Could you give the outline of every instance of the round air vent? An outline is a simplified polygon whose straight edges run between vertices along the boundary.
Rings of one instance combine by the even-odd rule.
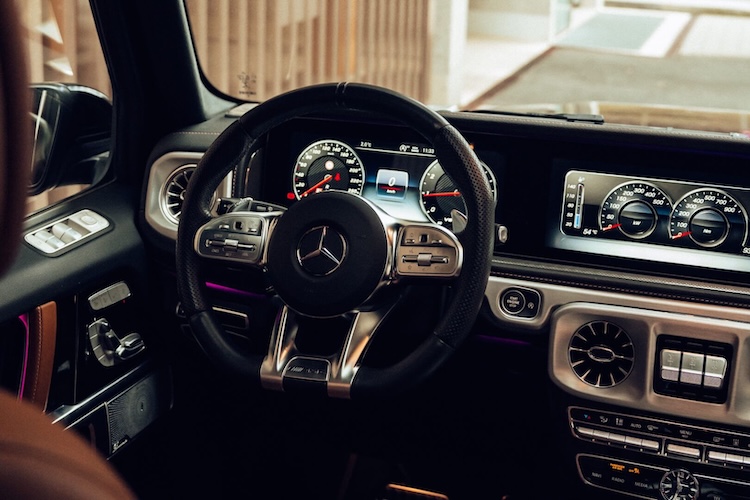
[[[167,219],[176,224],[178,223],[181,213],[185,194],[190,179],[196,168],[196,164],[189,164],[181,166],[172,172],[164,183],[161,193],[160,199],[162,211]]]
[[[630,338],[627,333],[615,324],[605,321],[594,321],[579,328],[573,336],[569,345],[569,359],[572,369],[581,380],[590,385],[603,388],[615,386],[624,380],[630,373],[633,366],[634,356],[634,349]]]

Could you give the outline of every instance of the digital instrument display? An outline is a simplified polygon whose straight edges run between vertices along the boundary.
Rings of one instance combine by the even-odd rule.
[[[648,177],[634,177],[574,169],[568,169],[565,174],[558,220],[550,234],[550,245],[555,248],[612,256],[636,258],[653,261],[692,265],[718,269],[750,271],[750,242],[748,236],[748,213],[746,207],[750,207],[750,190],[739,187],[722,186]]]
[[[363,139],[354,139],[337,135],[335,139],[326,137],[304,142],[298,150],[291,172],[291,182],[285,198],[292,202],[317,193],[332,190],[340,190],[363,196],[393,217],[416,222],[432,222],[452,230],[454,217],[465,217],[467,212],[461,192],[436,159],[434,148],[422,143],[379,138]],[[481,163],[495,200],[497,200],[497,177],[489,165],[483,159]],[[500,162],[496,154],[486,153],[495,166]],[[477,155],[482,159],[482,152]]]

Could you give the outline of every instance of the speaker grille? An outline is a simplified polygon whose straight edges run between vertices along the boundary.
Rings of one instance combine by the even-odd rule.
[[[579,328],[571,339],[569,347],[569,359],[571,367],[580,380],[590,385],[603,388],[615,386],[625,380],[633,368],[634,356],[634,349],[630,338],[626,332],[616,325],[607,321],[595,321],[586,324]]]
[[[141,381],[116,398],[106,404],[110,435],[110,453],[114,452],[137,435],[160,416],[171,408],[172,402],[171,379],[167,373],[156,372]]]

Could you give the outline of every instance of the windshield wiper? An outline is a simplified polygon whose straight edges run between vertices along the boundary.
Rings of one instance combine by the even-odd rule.
[[[597,124],[604,124],[605,120],[603,116],[598,114],[576,113],[544,113],[522,112],[516,112],[497,110],[479,109],[477,110],[471,110],[471,112],[493,114],[507,116],[530,117],[563,120],[569,122],[579,122]]]

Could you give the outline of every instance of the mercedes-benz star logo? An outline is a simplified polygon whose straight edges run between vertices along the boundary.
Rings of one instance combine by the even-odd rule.
[[[328,226],[316,226],[305,233],[300,240],[297,247],[297,259],[303,269],[314,276],[325,276],[331,274],[340,267],[346,256],[347,250],[346,240],[338,231]]]

